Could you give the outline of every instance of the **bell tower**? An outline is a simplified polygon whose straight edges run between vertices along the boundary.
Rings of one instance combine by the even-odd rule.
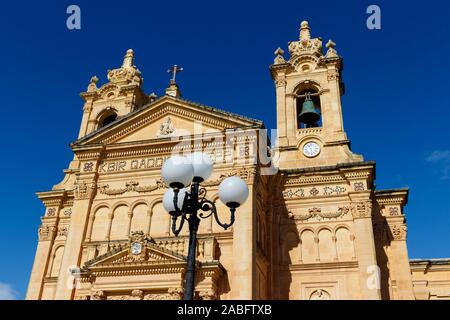
[[[134,64],[134,51],[130,48],[126,53],[123,60],[122,66],[113,70],[108,70],[107,78],[108,82],[97,88],[99,79],[95,76],[92,77],[89,84],[86,92],[80,93],[84,102],[82,119],[78,139],[92,132],[113,122],[118,118],[132,111],[141,107],[151,99],[151,96],[147,96],[142,89],[143,79],[139,70]]]
[[[278,144],[275,149],[278,153],[278,166],[282,169],[288,169],[302,167],[312,167],[332,165],[349,162],[362,161],[362,156],[352,153],[350,149],[350,143],[344,130],[342,114],[341,97],[344,93],[344,87],[341,76],[343,62],[335,48],[336,44],[331,40],[327,42],[325,55],[323,51],[322,38],[311,38],[310,28],[307,21],[303,21],[300,26],[299,35],[299,41],[290,42],[288,46],[290,58],[284,59],[284,51],[279,47],[275,52],[276,56],[274,62],[270,67],[271,75],[275,82],[276,92]]]

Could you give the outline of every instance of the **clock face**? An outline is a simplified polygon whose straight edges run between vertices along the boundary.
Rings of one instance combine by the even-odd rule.
[[[313,157],[317,156],[320,152],[321,148],[320,147],[317,143],[313,142],[309,142],[305,144],[303,148],[303,152],[306,157]]]
[[[131,244],[131,250],[132,254],[135,254],[136,255],[141,253],[142,249],[142,244],[138,242],[135,242]]]

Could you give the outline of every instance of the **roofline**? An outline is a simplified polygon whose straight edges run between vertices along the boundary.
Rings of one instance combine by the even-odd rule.
[[[173,97],[165,95],[137,109],[132,111],[127,114],[117,118],[115,121],[88,134],[70,143],[71,147],[92,137],[99,133],[107,130],[112,127],[141,112],[156,104],[164,99],[171,99],[189,104],[203,109],[212,112],[219,113],[223,115],[232,116],[239,119],[250,122],[257,126],[260,126],[261,128],[265,128],[264,122],[260,120],[255,119],[227,111],[188,100]]]
[[[407,187],[405,187],[403,188],[389,189],[375,190],[375,194],[377,195],[381,195],[386,194],[397,192],[409,192],[410,189]]]
[[[411,259],[410,262],[411,265],[425,264],[436,265],[445,265],[449,264],[450,266],[450,258],[436,258],[432,259]]]

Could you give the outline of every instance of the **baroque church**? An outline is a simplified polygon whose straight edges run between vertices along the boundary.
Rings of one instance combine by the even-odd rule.
[[[235,225],[224,231],[211,217],[201,220],[197,245],[197,262],[195,282],[195,298],[199,300],[220,299],[282,299],[305,300],[350,299],[450,299],[450,259],[409,260],[406,241],[407,229],[404,210],[408,200],[408,189],[381,190],[375,189],[376,164],[353,152],[343,126],[341,96],[345,93],[342,78],[343,61],[331,39],[323,46],[322,38],[312,38],[308,22],[300,24],[298,40],[288,43],[288,55],[278,48],[270,69],[276,95],[277,141],[270,148],[264,122],[183,99],[175,75],[162,97],[144,93],[142,74],[134,64],[134,51],[127,50],[121,67],[107,72],[108,82],[99,86],[97,77],[93,76],[85,92],[81,93],[83,108],[78,139],[70,145],[74,154],[62,181],[49,190],[37,193],[45,208],[38,231],[38,242],[26,299],[132,300],[182,299],[188,247],[188,231],[186,227],[177,237],[170,232],[170,215],[163,209],[162,196],[167,189],[161,178],[161,166],[177,149],[190,147],[208,153],[215,163],[212,177],[201,184],[208,191],[207,198],[216,203],[219,217],[229,220],[229,209],[218,201],[218,184],[227,177],[239,175],[249,186],[249,198],[237,211]],[[132,250],[136,241],[142,250]]]

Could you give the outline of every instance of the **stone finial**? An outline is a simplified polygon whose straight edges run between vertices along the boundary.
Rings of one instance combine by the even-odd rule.
[[[156,93],[152,92],[148,97],[150,101],[150,102],[154,102],[157,98],[157,97]]]
[[[126,53],[121,67],[113,70],[108,70],[108,80],[113,83],[130,84],[136,84],[141,85],[143,81],[140,71],[134,66],[134,51],[130,48]]]
[[[307,21],[303,21],[301,22],[300,31],[300,41],[306,40],[310,40],[311,39],[310,30],[309,26]]]
[[[168,88],[166,88],[165,93],[166,95],[171,96],[176,98],[180,98],[181,97],[181,93],[179,87],[176,83],[171,80]]]
[[[91,92],[96,90],[97,88],[97,84],[99,80],[97,76],[93,75],[95,76],[91,77],[90,82],[88,86],[88,92]]]
[[[336,45],[336,43],[331,40],[329,40],[326,45],[327,49],[328,49],[326,54],[326,58],[329,58],[338,57],[337,51],[334,49]]]
[[[279,47],[274,53],[276,56],[274,60],[274,64],[281,64],[286,62],[283,56],[284,52],[284,50],[283,50]]]
[[[128,49],[124,57],[123,63],[122,66],[124,68],[129,68],[133,67],[134,63],[134,52],[132,49]]]

